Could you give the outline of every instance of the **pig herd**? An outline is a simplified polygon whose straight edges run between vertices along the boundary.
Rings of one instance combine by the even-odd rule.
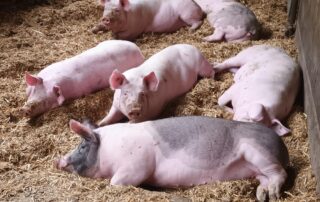
[[[163,187],[186,187],[209,183],[220,180],[255,178],[260,182],[255,195],[259,201],[279,198],[281,189],[287,177],[286,170],[289,160],[287,148],[280,137],[290,132],[281,122],[290,112],[299,88],[300,72],[298,65],[282,49],[266,45],[257,45],[244,49],[235,56],[220,63],[209,62],[196,47],[186,44],[178,44],[167,47],[145,60],[138,46],[131,42],[122,40],[107,40],[88,50],[71,58],[52,64],[35,75],[25,74],[27,101],[22,110],[27,117],[34,117],[63,104],[65,100],[75,99],[108,87],[114,90],[113,103],[107,115],[96,125],[88,122],[69,121],[70,129],[83,138],[77,149],[55,161],[56,168],[88,177],[111,179],[111,185],[129,185],[138,186],[142,184]],[[111,31],[117,39],[133,40],[143,32],[172,32],[183,26],[190,26],[190,31],[200,27],[205,14],[215,33],[202,39],[209,42],[226,41],[241,41],[258,38],[260,26],[253,12],[240,3],[232,0],[99,0],[105,9],[100,23],[94,28],[92,32]],[[219,97],[218,104],[233,113],[233,120],[228,120],[199,116],[175,117],[155,120],[171,100],[191,90],[201,76],[214,79],[215,74],[224,71],[234,72],[234,84]]]

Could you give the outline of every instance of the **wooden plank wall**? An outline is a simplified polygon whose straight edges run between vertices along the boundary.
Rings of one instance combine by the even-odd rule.
[[[304,84],[304,91],[305,95],[304,99],[305,111],[308,117],[308,122],[309,140],[311,160],[313,170],[317,180],[317,193],[320,194],[320,125],[319,127],[320,119],[320,0],[300,0],[296,26],[296,40],[299,51],[299,62],[303,70]]]

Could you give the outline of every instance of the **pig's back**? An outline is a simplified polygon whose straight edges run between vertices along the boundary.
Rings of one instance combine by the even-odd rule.
[[[186,44],[177,44],[164,49],[157,53],[152,56],[148,59],[141,65],[136,68],[131,69],[127,70],[124,74],[128,80],[135,80],[139,76],[144,76],[153,71],[154,71],[156,75],[160,82],[165,80],[166,87],[170,85],[170,88],[179,87],[179,89],[182,85],[185,89],[189,89],[197,79],[198,71],[200,70],[196,69],[202,65],[203,57],[199,51],[194,47],[190,45]],[[168,92],[176,92],[181,90],[172,90]]]
[[[134,43],[122,40],[109,40],[100,43],[96,46],[70,58],[54,63],[41,71],[39,74],[39,76],[46,78],[54,76],[58,77],[69,76],[73,76],[77,75],[81,77],[85,77],[87,81],[91,79],[86,78],[92,75],[100,77],[107,77],[111,73],[113,69],[117,68],[122,71],[130,67],[136,66],[142,63],[144,58],[140,50]]]
[[[261,55],[253,58],[256,58],[247,61],[236,73],[234,78],[237,89],[231,104],[235,107],[242,106],[249,103],[258,103],[262,104],[274,113],[279,118],[283,118],[288,112],[295,99],[299,85],[299,68],[292,58],[290,57],[280,49],[267,46],[259,46],[256,48],[252,48],[248,53],[255,49]]]
[[[161,152],[165,157],[170,158],[171,155],[182,154],[186,157],[182,161],[189,166],[196,167],[203,169],[211,169],[220,167],[227,163],[236,154],[236,150],[242,139],[249,139],[256,145],[257,149],[262,151],[269,155],[274,157],[276,162],[277,160],[285,165],[288,157],[282,154],[287,152],[285,145],[279,136],[272,130],[260,124],[240,122],[214,118],[195,116],[182,117],[165,119],[150,122],[156,132],[152,132],[155,142],[160,142],[159,147]]]

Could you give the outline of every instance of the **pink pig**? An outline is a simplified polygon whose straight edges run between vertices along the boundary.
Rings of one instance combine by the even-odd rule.
[[[252,39],[257,38],[260,27],[260,25],[254,13],[246,7],[240,3],[235,0],[194,0],[202,9],[207,15],[207,18],[211,26],[215,29],[213,34],[204,38],[205,41],[211,42],[215,42],[224,40],[228,42],[231,41],[243,41]]]
[[[191,0],[129,0],[100,0],[100,2],[104,7],[104,11],[101,23],[92,31],[96,33],[101,30],[103,31],[108,30],[112,31],[116,38],[122,39],[133,40],[141,34],[147,32],[157,32],[161,33],[166,32],[173,32],[184,26],[191,26],[190,30],[194,30],[201,26],[204,14],[199,6]]]
[[[115,90],[113,104],[108,114],[99,124],[100,126],[117,122],[126,117],[128,117],[131,122],[140,122],[154,118],[161,113],[164,106],[172,99],[185,93],[193,87],[196,82],[199,75],[205,77],[214,77],[213,67],[204,57],[198,49],[193,46],[185,44],[177,44],[164,49],[151,57],[141,65],[124,72],[123,74],[116,70],[114,71],[110,77],[110,87]]]
[[[138,186],[142,184],[168,188],[187,187],[219,181],[249,178],[257,178],[260,182],[256,194],[258,201],[265,201],[268,196],[272,200],[280,197],[281,188],[287,177],[286,169],[289,159],[287,148],[279,136],[272,130],[260,124],[234,121],[200,116],[194,117],[187,116],[142,122],[137,124],[123,123],[114,124],[95,129],[90,124],[82,124],[74,120],[70,120],[70,128],[84,139],[76,149],[55,162],[56,168],[69,172],[75,173],[85,177],[111,179],[111,185],[129,185]]]
[[[26,73],[25,78],[27,85],[26,91],[28,99],[22,110],[26,116],[34,117],[55,107],[62,105],[65,100],[70,99],[78,98],[109,86],[108,79],[112,72],[116,68],[122,72],[134,66],[140,65],[144,61],[144,57],[138,47],[133,43],[127,41],[115,40],[111,40],[100,43],[95,47],[73,57],[53,64],[40,71],[37,76],[30,75],[29,73]]]
[[[283,126],[279,120],[286,118],[290,111],[295,100],[299,88],[300,70],[297,64],[282,49],[266,45],[257,45],[248,48],[242,51],[237,55],[226,60],[223,63],[215,65],[215,70],[219,71],[227,69],[236,72],[234,78],[235,83],[218,99],[218,105],[224,106],[231,102],[234,114],[233,120],[256,122],[260,122],[273,129],[280,135],[288,134],[290,130]]]

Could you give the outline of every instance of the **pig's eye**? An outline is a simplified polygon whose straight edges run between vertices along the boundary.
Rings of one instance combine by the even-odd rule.
[[[144,92],[140,92],[139,95],[141,97],[145,97],[146,95],[146,93]]]
[[[86,145],[80,145],[79,152],[79,153],[83,153],[86,147]]]

